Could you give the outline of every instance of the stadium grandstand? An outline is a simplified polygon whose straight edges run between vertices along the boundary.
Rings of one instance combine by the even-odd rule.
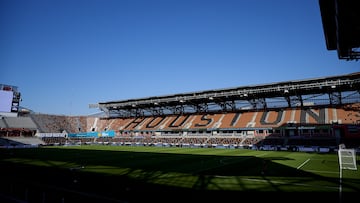
[[[19,108],[21,99],[17,87],[9,85],[1,85],[0,95],[3,99],[0,124],[0,147],[37,147],[47,145],[115,145],[179,147],[222,148],[244,148],[262,150],[285,150],[294,151],[325,152],[333,151],[342,143],[351,148],[360,149],[360,71],[350,74],[300,80],[296,81],[286,81],[230,88],[124,100],[103,102],[89,106],[93,108],[99,108],[103,114],[98,116],[74,116],[41,114]]]
[[[267,84],[251,84],[244,86],[122,100],[99,102],[88,107],[98,109],[101,113],[84,116],[43,114],[34,112],[29,108],[21,106],[21,95],[18,86],[0,84],[0,141],[2,172],[0,188],[0,202],[139,202],[149,201],[166,202],[219,202],[239,200],[289,202],[359,202],[359,173],[352,171],[342,173],[343,169],[357,170],[358,155],[360,151],[360,71],[347,74],[303,79],[295,81],[280,81]],[[319,0],[327,50],[337,50],[339,59],[356,60],[360,59],[359,24],[359,15],[355,0]],[[221,156],[205,156],[201,154],[160,154],[146,150],[167,151],[166,147],[173,151],[182,148],[222,148]],[[119,151],[104,145],[117,146],[133,146],[137,149],[147,149],[135,152]],[[330,155],[338,150],[339,172],[330,168],[338,164]],[[238,153],[244,151],[253,155],[245,155]],[[112,150],[97,150],[101,148],[110,148]],[[217,193],[229,188],[229,192]],[[166,150],[158,150],[154,147],[161,147]],[[36,148],[32,149],[16,149],[12,148]],[[262,154],[254,155],[255,150]]]

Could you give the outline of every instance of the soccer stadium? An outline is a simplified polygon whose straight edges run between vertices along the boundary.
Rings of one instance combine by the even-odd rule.
[[[89,108],[97,108],[102,113],[86,116],[58,115],[38,113],[21,106],[21,88],[11,84],[0,84],[0,165],[1,169],[0,200],[4,202],[145,202],[225,202],[229,201],[322,202],[358,202],[360,198],[360,172],[359,168],[360,150],[360,71],[343,75],[325,75],[319,78],[306,78],[295,81],[276,81],[266,84],[249,84],[245,86],[207,90],[103,102],[89,104]],[[359,60],[359,38],[348,34],[352,30],[337,26],[343,19],[342,12],[331,12],[343,7],[336,7],[329,1],[320,1],[322,17],[328,50],[337,50],[340,60]],[[340,18],[334,23],[334,13]]]
[[[312,194],[325,193],[327,197],[339,199],[339,190],[341,190],[341,199],[347,199],[349,194],[358,193],[360,189],[360,175],[357,169],[357,162],[360,146],[360,73],[302,80],[277,82],[273,83],[197,92],[97,103],[103,114],[96,116],[76,116],[37,114],[19,108],[20,94],[16,86],[1,85],[1,96],[7,100],[8,111],[1,114],[1,167],[4,171],[1,191],[16,198],[39,201],[46,198],[56,201],[77,199],[84,200],[93,199],[131,202],[130,194],[146,191],[181,191],[185,194],[190,191],[209,192],[230,192],[225,196],[234,198],[234,192],[244,192],[263,191],[268,196],[282,192],[292,194],[296,191],[301,195],[311,190]],[[351,155],[344,158],[346,167],[340,167],[339,144],[353,150]]]

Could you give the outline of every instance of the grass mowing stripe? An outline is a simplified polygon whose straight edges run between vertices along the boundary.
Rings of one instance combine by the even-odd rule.
[[[255,179],[243,178],[243,180],[258,182],[271,183],[271,184],[288,185],[303,186],[307,187],[316,188],[326,188],[334,190],[338,190],[338,187],[336,186],[330,186],[316,185],[310,184],[296,183],[281,181],[277,181],[265,179]]]
[[[296,186],[305,187],[306,191],[312,190],[309,185],[314,185],[314,190],[326,191],[327,187],[337,183],[338,164],[336,154],[325,154],[279,151],[261,151],[241,149],[190,148],[167,147],[93,146],[79,146],[75,147],[54,147],[34,149],[12,150],[7,151],[15,154],[6,153],[0,154],[0,163],[10,162],[18,164],[58,167],[62,168],[66,167],[71,168],[85,165],[79,172],[101,173],[118,176],[126,176],[132,179],[160,184],[192,188],[196,187],[203,188],[225,188],[231,190],[241,190],[249,188],[253,190],[274,190],[278,184],[282,191],[287,191],[287,183],[292,190],[296,190]],[[355,189],[360,187],[360,173],[355,171],[348,175],[345,186],[351,191],[359,191]],[[263,159],[270,160],[269,171],[263,176],[259,173]],[[254,181],[242,181],[247,180],[266,180],[262,183]]]
[[[334,174],[338,174],[339,172],[330,171],[326,171],[312,170],[304,170],[306,171],[316,173],[325,173]]]

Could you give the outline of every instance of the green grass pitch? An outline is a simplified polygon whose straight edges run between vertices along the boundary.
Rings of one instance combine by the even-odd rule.
[[[96,146],[82,145],[84,146],[47,147],[20,149],[0,149],[1,180],[0,197],[12,197],[29,202],[71,202],[137,202],[146,197],[156,197],[157,202],[163,200],[165,196],[173,196],[172,201],[179,200],[202,200],[250,198],[256,200],[266,200],[273,197],[279,202],[311,200],[317,198],[332,202],[353,202],[354,198],[360,201],[360,170],[343,170],[343,176],[340,182],[339,173],[339,166],[337,153],[315,153],[276,151],[261,151],[241,149],[193,148],[163,147]],[[288,196],[294,200],[289,201]]]

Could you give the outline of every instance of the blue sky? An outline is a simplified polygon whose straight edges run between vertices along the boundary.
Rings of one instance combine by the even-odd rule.
[[[87,106],[94,103],[208,90],[338,75],[360,71],[360,62],[339,60],[336,51],[327,51],[325,42],[318,0],[161,0],[0,0],[0,83],[17,86],[22,95],[23,100],[20,105],[41,113],[69,115],[87,115],[100,111],[96,109],[91,109]]]

